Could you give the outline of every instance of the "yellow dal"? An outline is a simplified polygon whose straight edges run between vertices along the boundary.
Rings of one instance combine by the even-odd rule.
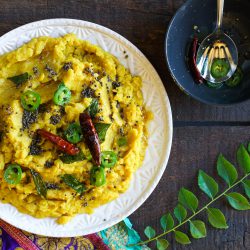
[[[56,217],[58,223],[65,223],[78,213],[92,213],[93,209],[115,199],[128,188],[132,175],[142,163],[147,145],[146,123],[150,118],[150,113],[145,111],[141,89],[142,82],[140,77],[131,75],[129,71],[113,56],[100,48],[86,41],[79,40],[72,33],[59,38],[42,37],[34,39],[16,50],[0,57],[0,130],[3,134],[0,144],[0,201],[6,203],[11,203],[20,211],[39,218],[46,217]],[[99,96],[99,112],[96,118],[100,117],[101,122],[112,124],[108,130],[105,141],[101,145],[101,150],[114,150],[118,155],[118,163],[110,170],[105,169],[106,173],[106,185],[99,187],[91,186],[89,180],[89,171],[93,165],[91,161],[86,160],[69,164],[63,163],[58,156],[58,150],[51,142],[43,140],[41,146],[44,151],[39,155],[30,155],[30,145],[36,129],[41,128],[56,134],[59,128],[64,131],[70,123],[79,121],[79,115],[90,105],[92,98],[82,97],[81,92],[88,86],[94,89],[95,96]],[[39,112],[37,121],[25,130],[22,125],[23,109],[20,102],[20,94],[27,90],[34,90],[40,94],[42,103],[49,103],[46,112]],[[55,91],[62,81],[72,92],[71,100],[65,107],[65,113],[59,123],[55,125],[51,124],[50,116],[60,114],[60,107],[51,102]],[[29,168],[39,172],[45,182],[59,184],[60,190],[48,190],[47,200],[37,194],[35,185],[31,177]],[[3,177],[4,171],[9,163],[17,163],[23,168],[22,181],[16,185],[7,184]],[[72,173],[78,180],[86,183],[88,190],[82,196],[60,181],[60,175]],[[27,72],[32,76],[27,82],[18,87],[6,78],[18,75]],[[119,147],[116,140],[121,137],[121,131],[125,134],[128,141],[127,145]],[[84,142],[77,144],[86,155],[89,151]],[[72,68],[66,71],[62,67],[68,62],[72,62]],[[54,160],[53,167],[45,168],[45,162]],[[46,70],[46,66],[54,70],[57,75],[52,75]],[[113,81],[121,83],[119,87],[114,88]],[[39,72],[34,72],[34,66]]]

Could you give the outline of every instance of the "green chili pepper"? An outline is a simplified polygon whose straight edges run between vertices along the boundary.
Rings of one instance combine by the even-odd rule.
[[[127,138],[126,137],[122,137],[118,139],[118,145],[121,147],[127,145]]]
[[[70,101],[71,97],[71,91],[63,84],[65,83],[61,83],[58,87],[57,91],[54,94],[53,100],[56,105],[64,106],[66,104]]]
[[[224,85],[223,82],[219,83],[214,83],[207,81],[206,83],[208,87],[218,89],[222,87]]]
[[[228,60],[225,59],[215,58],[212,63],[211,70],[211,74],[215,79],[219,79],[225,77],[228,73],[230,69],[230,65],[228,61]]]
[[[94,166],[95,167],[92,167],[90,174],[90,181],[91,185],[93,185],[97,187],[99,187],[105,184],[106,182],[106,178],[104,169],[102,167],[98,167]]]
[[[24,109],[28,111],[33,111],[37,110],[41,102],[41,98],[39,94],[33,91],[29,90],[25,92],[21,95],[21,103]]]
[[[71,123],[73,124],[70,124],[64,134],[66,139],[70,142],[74,144],[79,142],[80,140],[81,142],[82,137],[83,137],[80,125],[76,123]]]
[[[117,160],[117,154],[112,151],[103,151],[101,157],[101,164],[103,167],[110,168],[114,166],[116,164]]]
[[[4,173],[4,177],[5,181],[9,184],[16,184],[20,183],[22,176],[22,171],[21,167],[17,164],[9,164],[7,168]]]
[[[226,85],[230,87],[234,87],[240,84],[243,78],[243,74],[242,70],[238,67],[232,77],[225,82]]]

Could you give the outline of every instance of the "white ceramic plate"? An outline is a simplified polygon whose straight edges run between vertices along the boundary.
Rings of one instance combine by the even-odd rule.
[[[105,50],[114,55],[130,70],[132,74],[141,76],[143,81],[143,92],[146,105],[154,114],[154,120],[150,123],[149,130],[150,135],[149,140],[149,144],[144,162],[140,169],[135,173],[129,189],[117,199],[99,208],[91,215],[82,214],[77,216],[66,225],[58,225],[53,218],[37,219],[25,214],[18,212],[16,208],[8,204],[0,204],[0,218],[17,227],[32,233],[54,237],[67,237],[84,235],[100,231],[119,222],[132,213],[146,200],[155,188],[159,181],[165,169],[169,157],[172,140],[172,117],[170,103],[161,80],[153,67],[143,54],[132,44],[123,37],[111,30],[96,24],[79,20],[67,19],[50,19],[31,23],[20,27],[9,32],[0,38],[0,55],[13,50],[35,37],[44,36],[58,37],[70,33],[76,34],[79,38],[87,40],[94,44],[97,44]],[[124,55],[125,50],[128,55],[126,59]]]

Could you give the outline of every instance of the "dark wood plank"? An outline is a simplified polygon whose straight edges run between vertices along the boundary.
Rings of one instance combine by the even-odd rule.
[[[174,83],[168,72],[166,65],[164,53],[164,40],[166,29],[173,14],[185,0],[151,0],[141,1],[125,0],[127,1],[113,0],[97,1],[87,0],[83,1],[79,0],[58,0],[50,1],[38,0],[34,1],[28,0],[15,0],[9,1],[5,0],[1,1],[0,16],[0,35],[10,30],[23,24],[42,19],[60,17],[73,18],[85,20],[101,24],[114,30],[124,36],[141,49],[144,54],[148,57],[159,73],[169,94],[173,110],[173,115],[175,120],[186,121],[247,121],[250,115],[249,102],[239,105],[231,107],[212,107],[207,105],[201,104],[182,93]]]
[[[0,11],[0,36],[10,30],[26,23],[42,19],[60,17],[80,19],[97,23],[112,29],[124,36],[137,46],[149,59],[155,67],[160,75],[168,92],[173,110],[174,120],[179,122],[177,126],[183,126],[182,121],[237,121],[247,121],[250,116],[249,102],[232,107],[213,107],[201,104],[189,98],[178,89],[169,74],[166,66],[164,52],[164,40],[166,29],[174,13],[185,0],[147,0],[143,1],[135,0],[94,0],[55,0],[51,1],[39,0],[11,0],[2,0]],[[143,206],[134,213],[131,217],[137,230],[143,235],[143,230],[146,225],[150,225],[160,229],[159,220],[160,216],[168,210],[172,211],[176,204],[178,190],[183,185],[197,193],[196,177],[198,168],[202,168],[210,174],[215,173],[215,158],[220,151],[233,160],[235,149],[240,142],[249,139],[250,127],[179,127],[175,129],[173,145],[170,161],[167,169],[158,187]],[[217,249],[237,249],[250,249],[249,212],[235,212],[223,203],[219,202],[216,206],[222,208],[228,220],[230,227],[227,231],[221,231],[208,228],[208,238],[200,240],[194,240],[192,245],[183,248],[173,242],[171,249]],[[206,197],[201,195],[202,204],[206,201]]]
[[[160,225],[159,220],[162,215],[167,212],[172,212],[177,203],[178,192],[181,187],[185,187],[193,191],[199,197],[201,205],[209,201],[198,189],[197,182],[197,175],[198,169],[202,169],[211,175],[217,177],[215,165],[217,155],[221,152],[231,161],[235,161],[235,152],[239,143],[250,141],[250,127],[230,127],[226,128],[216,127],[181,127],[174,130],[174,137],[172,150],[170,160],[164,175],[156,189],[143,206],[140,208],[130,217],[134,223],[135,228],[143,235],[143,228],[150,225],[157,229],[159,233]],[[224,199],[215,203],[214,207],[221,208],[227,218],[229,229],[225,230],[216,230],[209,226],[207,228],[207,236],[205,239],[193,240],[191,246],[182,247],[174,242],[172,237],[167,237],[171,242],[171,249],[198,249],[209,250],[213,249],[224,250],[239,250],[250,249],[250,243],[249,239],[250,229],[250,212],[239,212],[232,209],[228,206]],[[220,178],[216,178],[220,186],[220,190],[224,190],[225,186]],[[207,221],[204,213],[197,217]],[[241,188],[236,188],[236,190],[241,190]]]

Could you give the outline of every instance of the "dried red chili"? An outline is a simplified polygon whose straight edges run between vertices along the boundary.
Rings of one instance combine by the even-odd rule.
[[[196,64],[197,56],[198,44],[198,40],[197,36],[194,36],[192,43],[189,50],[188,61],[190,69],[195,81],[200,84],[204,82],[204,80],[201,75],[197,68]]]
[[[90,151],[95,164],[98,166],[101,164],[101,154],[100,143],[98,135],[95,128],[92,120],[89,114],[85,113],[81,113],[79,118],[82,131],[85,141]]]
[[[79,153],[79,149],[74,145],[70,143],[58,136],[47,131],[42,129],[38,129],[37,132],[40,135],[46,139],[50,141],[56,145],[62,151],[70,155],[75,155]]]

